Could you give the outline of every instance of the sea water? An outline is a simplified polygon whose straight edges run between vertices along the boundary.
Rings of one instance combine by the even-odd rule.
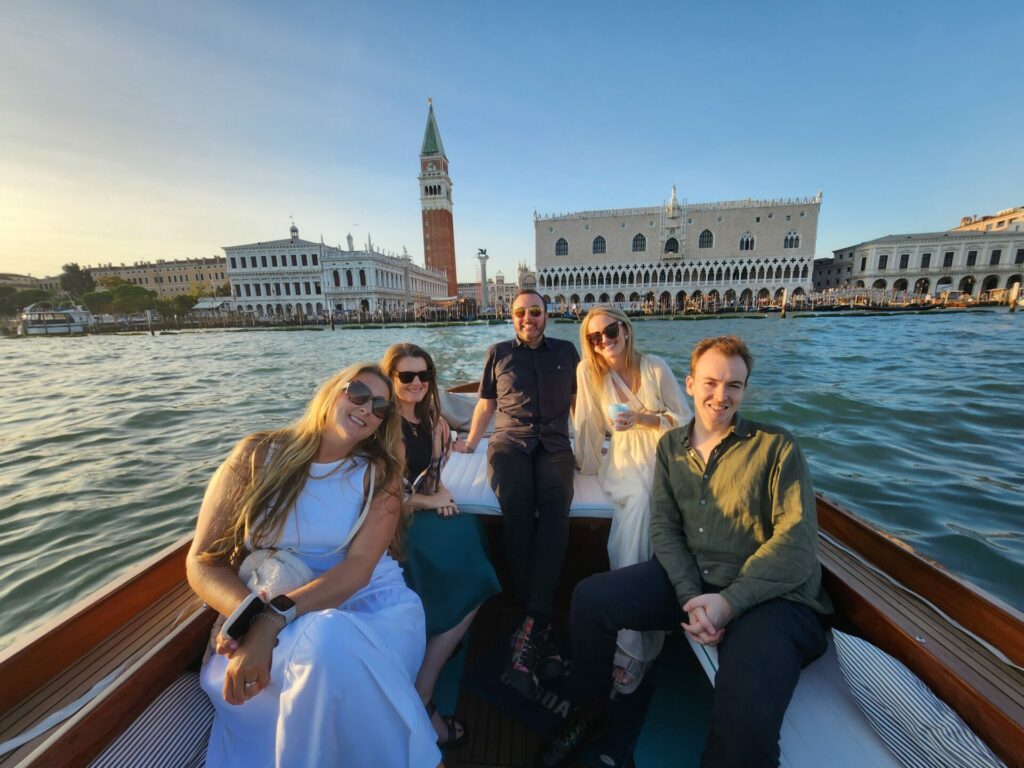
[[[512,335],[511,325],[376,330],[230,331],[0,340],[0,605],[0,647],[192,529],[207,479],[239,438],[255,430],[282,426],[298,416],[319,382],[354,360],[377,359],[389,344],[401,340],[420,344],[435,356],[442,387],[478,378],[487,346]],[[999,310],[936,315],[777,317],[637,322],[635,336],[640,350],[663,356],[682,382],[687,372],[690,348],[702,337],[736,332],[747,340],[756,359],[744,408],[749,417],[783,425],[796,435],[809,461],[817,488],[1013,606],[1024,610],[1024,317]],[[578,325],[549,323],[549,334],[578,342]]]

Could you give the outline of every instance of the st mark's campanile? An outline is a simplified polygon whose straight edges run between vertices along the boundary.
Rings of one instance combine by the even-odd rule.
[[[447,274],[448,296],[457,296],[457,284],[451,190],[452,183],[448,173],[448,164],[431,103],[428,99],[428,117],[420,157],[420,172],[419,177],[424,243],[424,259],[426,267]]]

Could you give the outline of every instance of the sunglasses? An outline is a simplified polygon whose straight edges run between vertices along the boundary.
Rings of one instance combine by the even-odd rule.
[[[543,309],[537,306],[530,306],[529,308],[523,307],[518,307],[513,310],[513,315],[517,318],[522,318],[526,316],[527,312],[529,312],[530,317],[536,318],[539,317],[544,313]]]
[[[603,329],[587,335],[586,339],[592,346],[596,346],[602,342],[602,336],[606,339],[613,340],[619,337],[621,321],[617,321],[608,325]]]
[[[353,380],[347,384],[344,390],[349,401],[355,405],[361,406],[371,402],[371,410],[372,414],[382,420],[388,418],[392,413],[394,406],[391,400],[383,397],[374,397],[368,385],[358,380]]]
[[[396,372],[395,375],[401,383],[407,385],[412,383],[415,378],[418,378],[421,383],[429,383],[433,380],[434,376],[433,372],[426,370],[420,371],[406,371]]]

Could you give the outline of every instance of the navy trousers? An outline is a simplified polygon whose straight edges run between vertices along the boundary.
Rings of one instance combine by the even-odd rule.
[[[574,456],[571,450],[549,452],[539,442],[529,454],[514,446],[492,440],[488,447],[490,482],[503,513],[506,554],[516,593],[528,614],[544,625],[549,621],[555,592],[562,569],[569,537],[569,512],[573,495]]]
[[[812,608],[779,597],[759,604],[728,624],[722,642],[718,645],[719,667],[716,677],[711,726],[701,758],[701,766],[748,768],[779,765],[778,739],[782,721],[802,669],[826,651],[826,634],[820,617]],[[578,702],[606,697],[609,691],[617,631],[624,628],[642,631],[680,629],[680,623],[686,619],[669,579],[656,559],[607,573],[590,576],[577,586],[572,599],[570,624],[574,659],[569,690]],[[720,589],[705,584],[708,593]]]

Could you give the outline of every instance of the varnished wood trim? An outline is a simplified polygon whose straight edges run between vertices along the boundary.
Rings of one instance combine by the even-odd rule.
[[[922,556],[905,543],[876,529],[862,519],[819,494],[817,501],[818,522],[821,531],[830,534],[911,590],[922,596],[959,623],[998,648],[1017,665],[1024,666],[1024,614],[998,600],[974,585],[950,573],[940,565]]]
[[[184,560],[192,537],[191,533],[135,567],[0,653],[0,714],[7,711],[51,679],[71,666],[98,644],[115,633],[129,620],[181,582],[184,574]]]
[[[987,694],[969,684],[960,661],[939,656],[929,644],[920,642],[913,630],[897,611],[888,611],[877,604],[870,594],[846,575],[840,575],[825,565],[825,584],[840,616],[857,634],[901,661],[929,686],[933,692],[951,706],[991,749],[1010,765],[1019,765],[1020,756],[1024,754],[1024,722],[999,708]],[[978,685],[990,694],[992,690],[982,683]]]
[[[216,614],[209,608],[205,608],[188,617],[126,671],[124,675],[51,735],[21,765],[25,767],[66,768],[86,765],[93,759],[137,717],[150,702],[201,656]]]

